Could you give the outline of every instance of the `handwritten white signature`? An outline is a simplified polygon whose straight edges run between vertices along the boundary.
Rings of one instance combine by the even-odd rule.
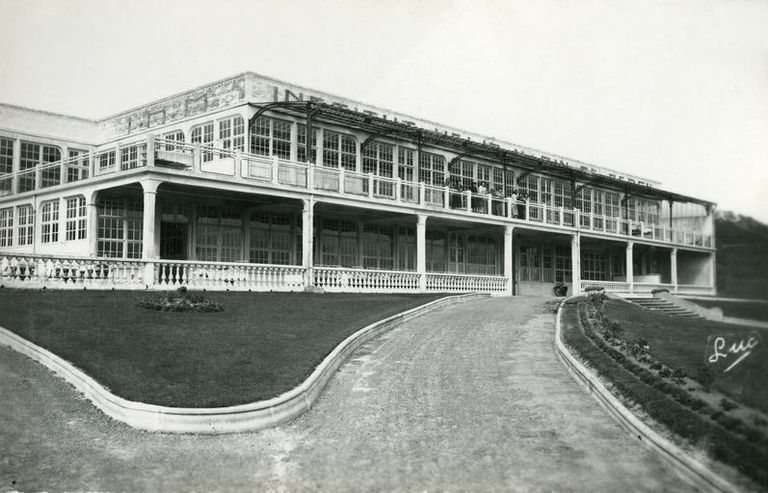
[[[738,356],[739,357],[722,372],[726,373],[742,361],[751,354],[753,348],[759,344],[759,341],[754,337],[750,337],[746,341],[742,339],[737,343],[733,343],[725,350],[726,340],[722,337],[717,337],[714,341],[714,353],[709,356],[709,363],[717,363],[720,358],[726,359],[730,355]],[[726,352],[720,352],[724,350]]]

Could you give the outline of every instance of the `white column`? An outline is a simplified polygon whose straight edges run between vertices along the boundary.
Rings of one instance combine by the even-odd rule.
[[[629,286],[629,292],[633,293],[634,289],[633,270],[633,247],[634,243],[630,241],[631,242],[627,242],[626,251],[626,281]]]
[[[21,140],[17,138],[13,142],[12,169],[12,194],[17,194],[20,188],[19,183],[20,178],[19,176],[20,166]]]
[[[156,235],[156,199],[157,189],[161,182],[160,180],[148,179],[141,182],[143,193],[143,224],[142,247],[142,259],[145,263],[144,272],[144,284],[149,285],[154,284],[154,261],[157,257],[156,242],[155,233]]]
[[[514,245],[513,240],[513,236],[514,226],[506,225],[504,231],[504,247],[503,270],[503,274],[509,284],[507,288],[509,296],[514,294],[513,273],[513,249]]]
[[[673,290],[673,293],[677,293],[678,278],[677,263],[677,256],[678,248],[672,248],[670,255],[670,264],[671,282]]]
[[[416,236],[416,263],[417,273],[419,276],[419,291],[426,291],[426,225],[427,215],[417,215]]]
[[[572,287],[573,296],[581,294],[581,276],[580,272],[581,268],[580,249],[580,235],[578,232],[573,234],[572,238],[571,247]]]
[[[305,282],[305,287],[309,287],[313,285],[313,275],[312,271],[313,263],[313,232],[314,210],[314,203],[313,199],[304,199],[304,205],[302,213],[302,266],[306,269]]]
[[[87,223],[88,245],[88,254],[91,258],[97,256],[98,252],[98,221],[97,198],[98,192],[94,190],[86,197]]]
[[[710,255],[710,259],[708,263],[709,265],[709,285],[712,289],[712,295],[717,295],[716,276],[716,252],[712,252]]]
[[[147,137],[146,163],[147,167],[153,167],[155,164],[155,135],[150,133]]]

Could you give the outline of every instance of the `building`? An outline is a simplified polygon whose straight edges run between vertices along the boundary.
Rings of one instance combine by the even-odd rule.
[[[482,291],[500,294],[552,294],[554,283],[566,283],[570,294],[596,284],[611,292],[642,294],[661,287],[682,294],[715,294],[714,204],[662,189],[657,182],[421,120],[247,72],[99,120],[91,120],[3,104],[0,108],[0,283],[5,286],[142,289],[166,289],[184,285],[196,288],[264,291],[309,289],[356,292]]]

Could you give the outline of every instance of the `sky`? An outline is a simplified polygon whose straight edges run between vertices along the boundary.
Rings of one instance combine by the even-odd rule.
[[[495,138],[661,181],[662,188],[716,202],[720,210],[729,210],[768,222],[768,1],[724,0],[605,1],[597,0],[482,1],[382,1],[134,0],[68,0],[64,1],[0,0],[0,102],[91,118],[103,117],[246,70]]]

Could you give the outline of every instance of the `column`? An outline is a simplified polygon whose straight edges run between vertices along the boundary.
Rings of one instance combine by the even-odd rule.
[[[305,280],[305,287],[310,287],[314,285],[314,281],[312,269],[313,265],[313,234],[314,230],[313,226],[314,216],[314,202],[312,198],[303,200],[302,223],[302,266],[306,269]]]
[[[426,291],[426,225],[427,215],[417,215],[416,236],[416,265],[417,273],[419,276],[419,291]]]
[[[514,294],[513,273],[513,249],[514,245],[513,240],[513,236],[514,226],[506,225],[504,231],[504,246],[503,269],[503,274],[508,283],[507,290],[510,296]]]
[[[88,246],[88,256],[95,257],[98,255],[98,219],[97,198],[98,192],[94,190],[89,194],[87,196],[86,201]]]
[[[629,293],[633,293],[634,289],[633,272],[633,247],[634,243],[630,241],[631,242],[627,242],[626,251],[626,281],[629,287]]]
[[[716,276],[716,252],[712,252],[710,255],[710,259],[708,263],[709,265],[709,285],[712,289],[711,294],[713,295],[717,295]]]
[[[143,214],[142,259],[145,263],[144,270],[144,284],[149,285],[154,284],[154,261],[157,257],[156,240],[156,199],[157,189],[161,182],[160,180],[148,179],[142,181],[141,184],[143,191]]]
[[[672,248],[670,255],[670,269],[671,281],[673,293],[677,293],[678,278],[677,265],[677,256],[678,248]]]
[[[572,276],[572,291],[574,296],[581,294],[581,276],[580,272],[581,268],[580,253],[580,234],[577,232],[573,234],[571,244],[571,264]]]

